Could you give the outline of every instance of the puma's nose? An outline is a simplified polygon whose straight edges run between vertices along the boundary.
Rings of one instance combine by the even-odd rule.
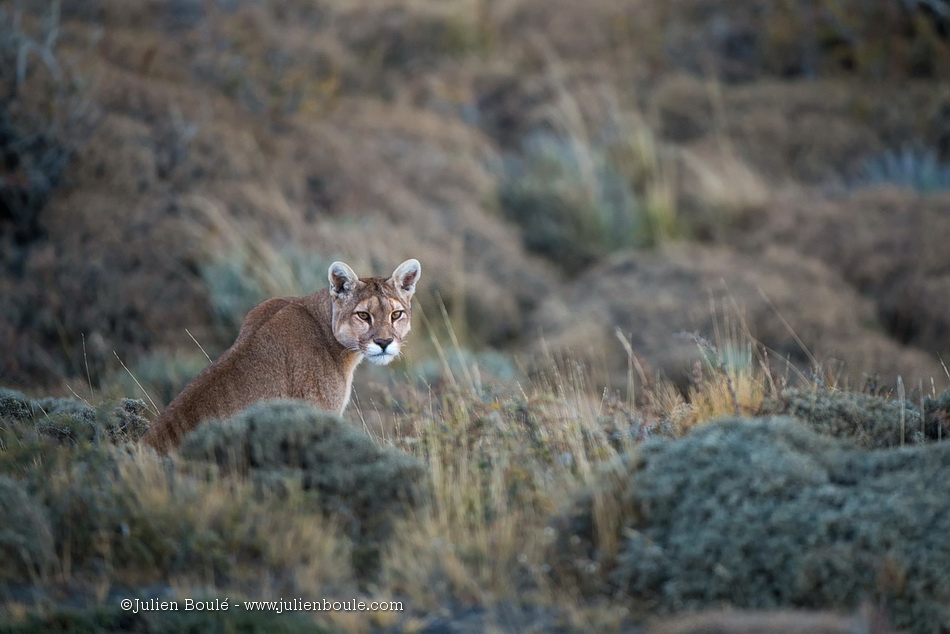
[[[393,338],[388,338],[384,339],[378,338],[373,341],[378,345],[382,351],[385,351],[388,345],[393,342]]]

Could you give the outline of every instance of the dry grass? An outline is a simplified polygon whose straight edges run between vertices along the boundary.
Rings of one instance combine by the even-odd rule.
[[[292,584],[302,588],[317,588],[344,584],[348,580],[345,574],[348,549],[346,542],[338,534],[334,523],[320,520],[302,500],[293,496],[280,501],[280,510],[269,502],[257,507],[253,502],[257,496],[249,483],[216,477],[205,482],[184,480],[177,482],[169,473],[166,465],[151,452],[139,445],[130,449],[129,459],[119,463],[119,477],[136,495],[139,505],[157,518],[175,518],[176,522],[187,524],[195,534],[231,533],[224,538],[233,540],[234,552],[239,553],[241,545],[259,550],[253,555],[265,569],[290,573],[290,578],[277,582],[282,584],[293,579]],[[217,585],[213,570],[197,571],[169,577],[168,584],[182,591],[199,586],[213,587]],[[250,582],[255,579],[249,575],[242,581]]]
[[[602,477],[601,467],[636,445],[640,421],[614,398],[607,399],[589,384],[580,367],[567,372],[553,365],[546,376],[514,385],[478,384],[469,380],[484,372],[473,364],[462,371],[445,363],[444,370],[457,378],[445,391],[401,391],[405,414],[396,416],[402,435],[389,437],[388,441],[426,460],[431,490],[431,502],[402,523],[384,558],[383,583],[394,593],[408,595],[411,604],[433,614],[457,604],[498,609],[518,604],[541,610],[544,618],[576,628],[612,631],[625,619],[626,611],[620,604],[595,607],[580,598],[575,590],[549,586],[547,552],[555,536],[549,521],[570,500]],[[615,507],[604,499],[603,513],[609,516]]]

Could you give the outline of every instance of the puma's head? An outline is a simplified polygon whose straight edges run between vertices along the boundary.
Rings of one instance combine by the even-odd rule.
[[[332,327],[336,339],[349,350],[360,352],[371,362],[380,365],[387,364],[398,356],[404,339],[411,327],[411,311],[410,302],[421,272],[420,263],[414,259],[409,259],[398,266],[390,278],[365,277],[360,279],[346,263],[336,261],[329,268],[330,293],[332,300]]]

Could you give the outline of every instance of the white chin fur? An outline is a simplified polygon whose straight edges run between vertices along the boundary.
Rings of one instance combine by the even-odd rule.
[[[364,357],[372,363],[376,365],[386,365],[398,356],[400,347],[394,342],[389,345],[385,351],[378,345],[374,343],[369,344],[364,351]]]
[[[373,355],[369,354],[365,355],[365,358],[370,362],[376,365],[386,365],[396,358],[395,354],[384,353],[382,354],[377,354]]]

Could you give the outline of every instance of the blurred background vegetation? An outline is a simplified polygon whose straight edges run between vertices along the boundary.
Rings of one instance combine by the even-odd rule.
[[[817,364],[840,382],[858,386],[866,374],[891,385],[899,373],[912,383],[943,375],[937,357],[950,351],[950,317],[943,308],[950,281],[943,238],[950,230],[950,8],[939,0],[799,0],[732,2],[721,0],[598,0],[581,5],[561,0],[152,0],[131,4],[117,0],[5,0],[0,3],[0,268],[0,383],[24,389],[62,389],[65,381],[100,387],[128,383],[116,355],[146,379],[164,403],[203,363],[230,343],[246,311],[266,296],[308,293],[325,285],[325,264],[340,257],[364,273],[385,273],[405,257],[418,257],[426,270],[420,304],[431,320],[420,324],[407,364],[420,370],[435,355],[425,332],[444,327],[443,306],[463,349],[517,356],[521,368],[536,368],[540,348],[581,359],[603,385],[624,385],[629,355],[616,345],[615,329],[625,334],[646,375],[684,379],[702,351],[675,335],[682,330],[710,337],[718,319],[739,320],[749,336],[801,370]]]

